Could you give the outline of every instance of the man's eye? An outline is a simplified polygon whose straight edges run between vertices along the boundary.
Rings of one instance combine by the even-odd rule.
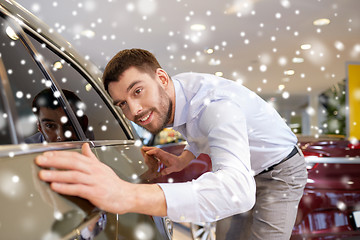
[[[118,105],[120,108],[124,108],[126,104],[126,101],[118,103]]]
[[[140,88],[139,88],[135,90],[135,95],[137,95],[141,93],[142,89]]]
[[[45,128],[54,128],[56,126],[53,124],[48,123],[44,125],[47,127]]]

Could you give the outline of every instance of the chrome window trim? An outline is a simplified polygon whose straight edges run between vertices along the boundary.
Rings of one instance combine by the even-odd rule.
[[[96,140],[94,141],[90,141],[93,146],[96,147],[108,146],[123,145],[136,145],[136,141],[138,140]]]
[[[132,140],[101,140],[97,141],[81,141],[50,143],[45,143],[25,144],[0,145],[0,158],[7,157],[13,157],[35,153],[40,153],[48,151],[66,150],[75,149],[80,149],[84,143],[89,143],[92,148],[96,147],[109,146],[119,145],[123,146],[130,145],[135,145],[136,141]]]
[[[337,164],[360,164],[360,157],[323,157],[311,156],[307,156],[309,157],[305,157],[305,159],[306,163],[313,164],[318,163]]]
[[[87,142],[83,141],[76,141],[72,142],[68,142],[50,143],[42,143],[28,144],[6,145],[0,145],[0,158],[7,157],[13,157],[30,154],[35,153],[40,153],[48,151],[66,150],[73,149],[81,149],[82,145]]]

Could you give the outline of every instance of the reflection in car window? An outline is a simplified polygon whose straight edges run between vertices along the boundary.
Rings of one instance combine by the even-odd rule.
[[[73,91],[83,102],[82,110],[74,113],[79,117],[86,115],[88,119],[87,128],[85,132],[87,138],[97,140],[108,140],[127,139],[127,138],[118,121],[109,109],[106,104],[92,86],[73,66],[57,55],[43,44],[41,44],[29,36],[29,37],[37,50],[42,56],[52,73],[61,88]]]
[[[20,142],[24,141],[30,143],[39,143],[46,140],[39,129],[38,118],[32,105],[34,97],[39,93],[45,89],[50,89],[52,82],[45,79],[43,74],[27,50],[11,27],[11,25],[4,19],[0,17],[0,39],[1,43],[0,48],[1,58],[4,64],[4,65],[13,97],[15,101],[16,114],[14,116],[14,122],[17,133]],[[59,101],[53,101],[53,104],[58,104],[59,108],[62,109]],[[65,140],[73,140],[71,137]],[[51,94],[57,94],[51,92]],[[31,139],[31,141],[26,140]]]
[[[48,88],[43,90],[35,96],[32,102],[32,109],[37,117],[37,125],[39,133],[25,139],[25,143],[34,143],[46,141],[49,142],[77,141],[79,138],[76,133],[75,129],[66,113],[59,102],[60,93],[54,92]],[[74,112],[81,111],[82,102],[74,93],[68,90],[63,90],[64,95],[68,99],[70,106]],[[81,115],[77,119],[84,130],[87,128],[87,119],[86,115]]]

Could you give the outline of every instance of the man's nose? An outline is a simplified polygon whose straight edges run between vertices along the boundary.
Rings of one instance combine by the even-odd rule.
[[[61,142],[66,140],[65,134],[64,131],[66,130],[61,127],[59,127],[58,129],[57,127],[56,134],[56,140],[57,142]]]
[[[142,107],[140,103],[138,102],[132,102],[130,105],[130,109],[132,116],[136,116],[142,111]]]

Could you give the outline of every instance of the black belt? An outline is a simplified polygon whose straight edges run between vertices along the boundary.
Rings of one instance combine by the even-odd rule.
[[[260,173],[258,174],[261,174],[272,170],[278,165],[286,161],[291,158],[298,153],[298,148],[295,146],[289,155],[282,160],[280,162],[273,165],[268,168],[267,168]]]

